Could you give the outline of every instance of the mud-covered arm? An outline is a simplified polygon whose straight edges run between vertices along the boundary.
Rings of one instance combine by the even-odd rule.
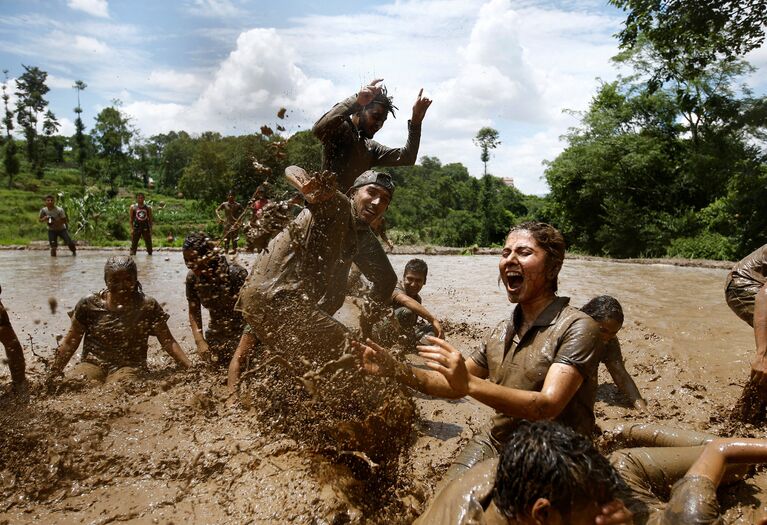
[[[22,347],[2,305],[0,305],[0,341],[4,346],[13,383],[18,384],[23,383],[25,379],[25,362]]]
[[[633,379],[626,369],[622,355],[619,342],[617,338],[613,338],[608,343],[607,351],[604,360],[605,365],[613,380],[619,389],[630,401],[635,408],[642,409],[646,408],[646,402],[642,397]]]
[[[70,328],[62,340],[56,351],[54,361],[48,376],[48,380],[60,375],[78,348],[85,332],[85,327],[73,317]]]
[[[256,335],[249,330],[244,330],[239,343],[229,364],[227,380],[227,386],[231,395],[236,392],[242,368],[250,354],[252,350],[256,345],[258,341]]]
[[[442,328],[439,319],[435,316],[421,303],[395,288],[392,298],[393,301],[409,309],[415,313],[420,317],[428,321],[433,325],[438,338],[442,338]]]
[[[163,321],[154,327],[154,333],[161,345],[162,349],[176,361],[176,363],[185,368],[191,367],[191,362],[172,335],[167,325],[167,322]]]
[[[337,131],[342,124],[352,115],[358,112],[362,109],[361,105],[357,103],[357,95],[353,95],[345,99],[334,106],[315,123],[312,129],[313,134],[321,141],[324,142]]]
[[[414,165],[416,161],[420,144],[421,132],[421,124],[409,120],[408,127],[408,137],[404,146],[400,148],[390,148],[370,139],[366,141],[369,150],[373,158],[373,166],[407,166]]]
[[[714,439],[706,445],[699,457],[688,471],[685,477],[701,476],[711,480],[717,487],[725,473],[726,467],[733,464],[754,464],[767,462],[767,439],[729,438]]]

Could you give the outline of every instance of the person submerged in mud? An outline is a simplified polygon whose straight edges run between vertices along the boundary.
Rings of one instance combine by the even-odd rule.
[[[367,171],[357,178],[347,196],[337,190],[331,179],[318,188],[319,175],[311,178],[303,169],[293,166],[286,169],[286,179],[306,197],[307,206],[293,222],[270,242],[268,251],[260,255],[241,291],[237,306],[259,340],[284,357],[293,360],[301,357],[316,366],[341,357],[351,336],[348,328],[332,317],[345,297],[348,276],[352,262],[356,263],[367,278],[376,268],[358,250],[358,230],[369,230],[369,224],[385,212],[395,189],[389,174]],[[238,369],[246,357],[246,349],[242,344],[229,367]],[[229,386],[234,389],[238,373],[229,373]]]
[[[47,380],[49,384],[59,377],[84,338],[81,360],[66,376],[75,378],[82,377],[101,382],[111,382],[135,379],[147,369],[148,336],[155,336],[165,352],[184,368],[192,366],[190,361],[172,335],[167,325],[168,315],[155,299],[144,294],[137,276],[137,267],[132,257],[117,256],[108,258],[104,268],[105,289],[82,298],[71,313],[71,326],[58,348]]]
[[[10,371],[13,390],[18,393],[25,392],[27,384],[25,374],[25,360],[22,347],[11,324],[10,319],[2,301],[0,301],[0,342],[4,347]],[[0,286],[0,295],[3,289]]]
[[[231,189],[227,195],[227,200],[223,202],[217,207],[215,211],[218,221],[223,224],[223,232],[224,252],[229,253],[230,243],[232,248],[231,254],[236,254],[238,246],[239,234],[240,226],[239,221],[244,209],[242,205],[235,200],[235,192]],[[222,217],[220,213],[223,209],[224,217]]]
[[[735,417],[742,421],[754,423],[763,422],[767,417],[765,411],[767,407],[767,244],[756,250],[734,265],[728,275],[725,287],[725,296],[727,304],[738,317],[749,324],[754,330],[756,349],[755,355],[751,363],[751,374],[735,410]]]
[[[322,169],[337,174],[337,188],[343,193],[348,192],[357,177],[365,171],[377,166],[408,166],[416,163],[420,141],[422,123],[432,100],[422,96],[423,90],[419,92],[413,107],[408,127],[408,139],[403,148],[389,148],[373,140],[374,135],[382,128],[390,112],[394,116],[395,107],[384,86],[380,85],[383,79],[376,79],[360,89],[359,93],[351,96],[335,105],[315,123],[312,130],[323,146]],[[396,285],[397,277],[381,245],[371,230],[367,228],[359,231],[358,252],[368,254],[368,258],[376,267],[371,294],[379,303],[387,301]]]
[[[422,303],[420,292],[426,284],[428,272],[428,265],[422,259],[412,259],[406,263],[402,279],[397,285],[392,295],[391,302],[394,317],[399,325],[399,330],[393,330],[391,324],[385,320],[377,325],[375,334],[390,340],[395,336],[404,338],[406,348],[414,348],[426,335],[433,335],[439,338],[443,338],[443,331],[439,319],[430,312]],[[419,318],[427,322],[419,324]]]
[[[189,271],[186,278],[186,298],[188,303],[189,321],[199,357],[202,361],[209,362],[222,366],[228,366],[243,331],[244,321],[241,313],[234,310],[239,292],[247,277],[247,270],[233,262],[228,262],[225,256],[217,251],[208,237],[202,232],[188,234],[183,243],[183,253],[184,261]],[[208,309],[210,321],[207,329],[203,334],[202,307]]]
[[[593,298],[581,307],[581,311],[589,315],[598,323],[600,330],[600,338],[605,347],[601,360],[606,366],[613,380],[621,392],[627,397],[634,408],[643,411],[647,411],[647,403],[642,397],[633,379],[626,369],[617,335],[623,326],[624,316],[620,303],[613,296],[603,295]]]
[[[589,440],[556,422],[544,421],[523,421],[511,437],[500,458],[483,461],[446,485],[414,525],[523,524],[619,525],[714,525],[723,523],[717,499],[717,488],[723,480],[734,482],[748,464],[767,462],[767,439],[724,438],[652,424],[622,425],[615,429],[620,438],[637,448],[622,449],[613,453],[609,460],[600,454]],[[668,503],[655,494],[666,491],[672,485]],[[767,520],[763,517],[754,523],[765,525]]]
[[[430,370],[425,370],[398,362],[383,348],[371,341],[366,345],[356,344],[363,352],[363,366],[370,373],[395,377],[402,383],[429,395],[454,399],[468,395],[495,409],[496,413],[488,428],[476,434],[444,476],[449,479],[484,459],[497,456],[521,419],[554,419],[589,437],[595,430],[594,406],[596,389],[596,375],[601,355],[598,325],[588,315],[569,305],[569,298],[556,296],[557,278],[565,256],[565,242],[560,232],[546,223],[528,222],[510,228],[499,263],[500,278],[506,290],[509,302],[516,303],[510,319],[502,321],[486,338],[479,348],[466,358],[449,343],[441,339],[428,337],[432,345],[417,347]]]

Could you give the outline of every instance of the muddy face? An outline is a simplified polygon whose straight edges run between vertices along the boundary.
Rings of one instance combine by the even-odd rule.
[[[388,112],[386,107],[378,103],[374,103],[360,113],[359,120],[359,129],[361,134],[367,138],[372,138],[381,129],[387,118]]]
[[[388,190],[376,184],[368,184],[357,189],[353,196],[353,200],[356,216],[366,223],[371,224],[382,216],[385,212],[391,200],[391,195]]]
[[[617,335],[617,333],[621,330],[623,323],[617,320],[613,319],[606,319],[598,322],[599,327],[600,339],[605,343]]]
[[[105,274],[105,283],[110,293],[117,297],[125,297],[129,296],[135,291],[137,284],[136,276],[130,271],[125,269],[111,271]]]
[[[200,256],[196,250],[192,249],[185,249],[183,252],[183,256],[186,267],[192,271],[197,276],[204,274],[208,267],[211,259],[210,254],[207,254]]]
[[[537,298],[548,290],[550,285],[547,275],[547,263],[548,255],[538,244],[529,232],[522,230],[512,232],[507,238],[499,263],[500,276],[506,290],[509,301],[513,303],[522,303]]]
[[[403,281],[405,292],[410,296],[414,296],[418,294],[426,283],[426,276],[422,274],[408,271],[404,273]]]

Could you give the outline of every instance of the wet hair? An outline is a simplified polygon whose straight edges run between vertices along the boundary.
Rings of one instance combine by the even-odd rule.
[[[207,254],[213,250],[213,245],[208,236],[203,232],[193,232],[188,234],[184,240],[182,247],[183,250],[193,250],[201,257]]]
[[[392,113],[390,114],[396,119],[395,110],[399,110],[393,103],[393,97],[388,95],[386,86],[382,86],[379,93],[378,92],[372,101],[363,108],[363,110],[369,108],[375,104],[379,104],[385,107],[388,113]]]
[[[557,511],[567,520],[572,510],[592,502],[603,504],[610,501],[627,489],[625,483],[610,462],[599,453],[589,439],[556,422],[543,420],[533,422],[522,420],[505,446],[497,470],[493,499],[500,512],[509,519],[521,520],[528,515],[539,498],[546,498]]]
[[[621,305],[618,300],[611,296],[607,295],[602,295],[593,298],[581,307],[581,311],[592,317],[595,321],[599,322],[607,320],[614,320],[623,323],[624,319],[624,315]]]
[[[409,272],[422,275],[427,278],[428,270],[428,266],[426,262],[418,258],[414,258],[407,262],[403,274],[405,274]]]
[[[55,196],[51,194],[49,194],[44,197],[44,200],[46,200],[50,198],[55,200]]]
[[[135,293],[143,295],[143,291],[137,275],[137,267],[134,259],[129,256],[112,256],[107,259],[104,268],[104,279],[106,284],[108,281],[108,276],[114,272],[123,271],[129,272],[136,284]]]
[[[563,264],[565,253],[565,242],[563,236],[555,227],[543,222],[527,221],[511,227],[507,236],[518,231],[528,231],[536,242],[547,254],[546,268],[547,270],[547,278],[552,289],[555,293],[558,287],[557,278]]]

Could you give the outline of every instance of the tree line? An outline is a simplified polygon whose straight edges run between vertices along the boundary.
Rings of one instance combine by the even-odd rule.
[[[601,82],[586,111],[578,114],[580,124],[567,132],[564,152],[544,164],[550,193],[544,197],[526,196],[487,171],[506,176],[502,166],[491,166],[491,151],[500,144],[498,131],[482,127],[475,138],[486,173],[480,178],[471,177],[463,164],[443,164],[435,157],[424,157],[418,166],[390,170],[399,188],[386,219],[396,241],[466,246],[501,243],[510,223],[526,219],[546,220],[561,228],[572,250],[616,257],[659,256],[734,259],[765,243],[767,227],[767,163],[765,157],[767,99],[755,96],[742,79],[754,69],[742,57],[763,44],[767,0],[672,0],[664,3],[641,0],[609,0],[628,14],[623,29],[617,36],[621,50],[613,60],[629,73],[612,82]],[[87,84],[76,81],[75,136],[57,136],[58,122],[45,101],[47,73],[28,65],[16,81],[16,108],[10,108],[4,85],[3,164],[10,188],[19,169],[20,144],[31,172],[42,178],[47,164],[76,166],[84,182],[99,181],[115,191],[118,184],[155,182],[157,190],[208,203],[221,201],[231,187],[246,201],[259,185],[268,181],[273,199],[288,192],[280,176],[286,166],[294,163],[315,171],[320,168],[321,146],[308,130],[286,137],[265,127],[255,134],[228,137],[211,131],[194,136],[181,130],[143,138],[116,101],[96,115],[91,130],[86,130],[78,97]],[[12,132],[17,124],[25,138],[17,144]]]

